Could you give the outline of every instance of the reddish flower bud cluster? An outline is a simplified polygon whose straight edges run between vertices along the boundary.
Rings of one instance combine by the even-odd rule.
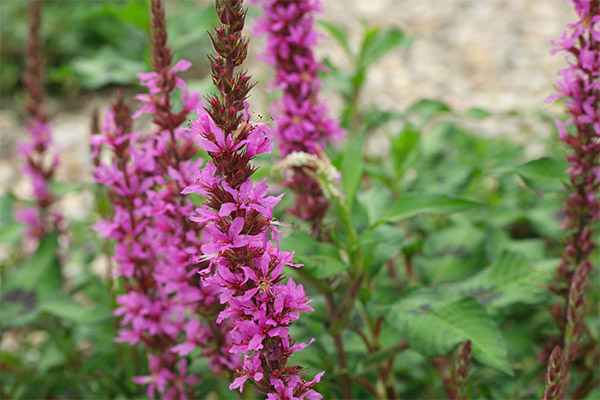
[[[451,387],[449,390],[449,395],[451,399],[458,399],[462,400],[468,398],[468,387],[472,377],[470,371],[472,359],[472,348],[471,341],[467,340],[461,344],[455,361],[455,367],[453,373],[453,379]]]
[[[561,350],[560,346],[555,346],[549,358],[545,382],[546,387],[542,397],[543,400],[558,400],[563,398],[566,390],[566,385],[565,378],[566,368],[562,350]]]
[[[248,42],[242,35],[246,12],[240,0],[216,0],[216,11],[221,23],[211,36],[215,53],[210,57],[213,81],[219,92],[207,99],[206,113],[199,111],[199,119],[192,122],[191,132],[197,134],[200,145],[209,153],[211,160],[201,172],[196,183],[185,189],[184,193],[197,193],[208,199],[191,219],[204,225],[207,242],[201,246],[200,261],[209,261],[209,267],[202,271],[204,283],[220,287],[219,300],[226,306],[217,319],[218,323],[231,322],[232,354],[244,354],[244,362],[230,388],[242,390],[247,379],[254,381],[260,391],[268,394],[268,399],[320,399],[320,395],[310,387],[320,379],[321,373],[312,381],[306,382],[300,377],[301,367],[286,365],[293,352],[302,350],[307,344],[299,343],[289,335],[289,325],[299,317],[299,311],[312,311],[303,289],[289,277],[285,284],[282,272],[285,265],[292,266],[292,253],[279,251],[278,240],[280,235],[272,216],[273,208],[282,197],[267,196],[267,187],[265,181],[255,185],[250,177],[256,169],[250,163],[256,154],[271,152],[270,129],[266,126],[258,126],[251,123],[245,100],[251,87],[250,78],[244,71],[234,71],[245,60]]]
[[[43,109],[45,94],[43,84],[44,80],[43,67],[44,60],[40,35],[42,0],[35,0],[30,3],[29,16],[29,38],[26,49],[26,67],[23,76],[23,82],[28,94],[26,102],[26,109],[30,119],[25,126],[31,138],[31,141],[19,143],[18,152],[27,159],[24,172],[32,181],[35,205],[19,210],[16,215],[16,219],[26,224],[27,228],[25,233],[26,237],[32,240],[39,239],[51,230],[60,231],[61,214],[51,209],[56,200],[51,192],[49,185],[59,162],[58,155],[49,153],[52,145],[52,134],[50,126],[47,121],[47,115]]]

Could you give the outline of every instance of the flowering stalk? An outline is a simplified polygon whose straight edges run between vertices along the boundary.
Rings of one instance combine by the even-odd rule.
[[[232,372],[239,364],[239,357],[228,353],[230,342],[227,324],[217,325],[216,318],[222,307],[215,299],[215,287],[199,282],[198,266],[190,260],[195,251],[200,245],[199,239],[202,233],[202,225],[189,223],[188,217],[194,210],[193,204],[181,193],[184,188],[192,184],[202,165],[201,160],[193,160],[199,149],[193,137],[184,130],[182,125],[190,111],[195,110],[200,104],[198,92],[190,93],[185,83],[176,73],[187,70],[192,63],[182,59],[171,68],[172,60],[171,50],[167,45],[166,20],[162,0],[150,0],[152,19],[152,53],[154,72],[139,74],[142,85],[148,87],[149,93],[136,96],[142,103],[134,117],[147,113],[152,115],[158,130],[152,135],[152,150],[158,187],[148,193],[152,206],[151,214],[159,231],[157,237],[162,236],[160,273],[156,277],[171,298],[186,308],[188,316],[192,316],[185,325],[186,340],[172,349],[181,356],[188,355],[196,346],[201,348],[218,374],[224,371]],[[171,100],[176,87],[182,90],[181,99],[184,106],[176,113]]]
[[[276,126],[274,133],[282,153],[286,156],[295,153],[309,153],[325,158],[321,150],[329,142],[342,136],[343,132],[339,127],[337,121],[328,117],[328,110],[324,102],[319,99],[320,82],[317,74],[323,68],[315,58],[312,48],[317,42],[317,34],[314,28],[313,14],[321,10],[319,0],[262,0],[265,13],[265,17],[258,20],[256,32],[268,35],[267,50],[263,56],[265,61],[275,68],[274,85],[282,90],[283,94],[281,99],[272,104],[272,111]],[[296,166],[287,180],[287,186],[297,194],[296,204],[290,211],[302,218],[313,223],[313,230],[317,230],[317,224],[323,217],[329,206],[328,195],[310,172],[311,166],[300,167]]]
[[[233,342],[230,353],[244,355],[244,362],[230,388],[243,390],[244,383],[249,379],[255,383],[258,390],[269,395],[268,399],[298,398],[318,399],[323,397],[311,388],[320,378],[323,373],[318,374],[313,381],[306,382],[300,377],[302,367],[286,365],[292,353],[304,349],[308,344],[298,343],[290,336],[289,327],[299,316],[299,311],[313,311],[302,287],[289,278],[285,284],[282,269],[287,265],[298,267],[292,263],[293,254],[280,251],[278,244],[280,234],[273,219],[273,208],[280,200],[281,196],[268,196],[265,180],[255,185],[250,178],[256,168],[249,164],[255,155],[272,151],[268,126],[257,126],[251,122],[245,101],[251,88],[250,77],[243,71],[234,70],[243,63],[247,53],[247,39],[242,36],[246,13],[241,0],[216,0],[215,7],[220,22],[211,37],[215,54],[209,56],[213,81],[219,93],[207,98],[206,112],[199,112],[199,119],[191,122],[191,132],[199,135],[198,142],[209,153],[211,160],[202,171],[196,183],[185,189],[183,193],[197,193],[208,199],[191,219],[205,225],[204,232],[207,240],[201,247],[200,260],[209,261],[209,266],[201,271],[204,276],[203,283],[220,287],[219,300],[226,306],[217,319],[218,323],[230,322]]]
[[[28,226],[25,232],[26,237],[32,240],[39,239],[51,231],[58,231],[62,217],[60,213],[51,210],[55,200],[49,188],[49,183],[53,176],[59,161],[57,154],[50,154],[49,150],[52,144],[52,134],[47,115],[43,109],[43,105],[45,96],[43,84],[43,64],[44,60],[40,36],[42,0],[34,0],[30,2],[29,15],[29,38],[26,49],[26,67],[23,76],[23,82],[28,94],[25,106],[30,119],[25,126],[31,138],[31,142],[21,142],[18,149],[21,155],[26,158],[26,165],[23,172],[32,180],[35,205],[20,210],[16,215],[16,219],[24,223]]]
[[[201,348],[216,372],[231,371],[240,365],[238,356],[227,353],[232,342],[226,330],[229,326],[216,324],[217,314],[222,308],[216,300],[216,287],[198,281],[198,266],[189,260],[200,245],[202,226],[189,223],[186,217],[194,211],[192,203],[181,194],[183,188],[193,183],[193,177],[199,173],[203,161],[193,159],[198,149],[193,139],[181,126],[189,112],[199,105],[199,93],[190,93],[185,82],[176,74],[189,68],[191,64],[183,59],[171,67],[172,59],[171,52],[166,43],[166,23],[162,1],[151,0],[152,26],[152,53],[155,71],[138,75],[142,85],[148,88],[149,93],[136,96],[141,103],[139,108],[132,116],[128,106],[119,101],[111,113],[107,113],[107,122],[103,135],[92,135],[95,156],[101,143],[113,149],[115,161],[112,166],[99,165],[95,180],[108,186],[115,206],[113,221],[102,221],[96,226],[102,236],[116,240],[115,259],[119,267],[117,274],[127,278],[127,293],[116,298],[120,306],[115,315],[123,315],[118,341],[129,342],[132,346],[143,340],[148,350],[150,374],[133,378],[136,383],[148,386],[148,395],[153,397],[157,389],[162,398],[192,398],[196,377],[187,375],[187,355],[197,347]],[[132,118],[150,113],[157,128],[151,135],[143,137],[139,132],[131,132]],[[176,112],[170,102],[176,87],[182,90],[182,109]]]
[[[102,237],[115,240],[115,252],[114,259],[119,267],[116,274],[126,278],[125,288],[128,293],[117,296],[117,303],[121,306],[114,311],[117,316],[123,316],[117,342],[129,342],[132,346],[142,341],[149,350],[148,356],[150,369],[150,376],[133,378],[136,383],[148,385],[147,392],[149,397],[153,397],[157,388],[160,394],[165,392],[170,381],[173,385],[169,388],[168,397],[179,397],[188,395],[182,385],[193,382],[189,377],[185,377],[186,360],[177,360],[177,355],[170,350],[182,325],[182,312],[174,301],[170,301],[167,295],[157,283],[154,275],[156,266],[154,262],[158,257],[156,244],[148,229],[151,221],[145,213],[147,202],[145,194],[154,184],[152,172],[148,167],[148,158],[140,148],[144,145],[138,132],[132,132],[131,110],[120,95],[110,111],[106,113],[101,135],[93,135],[96,152],[100,142],[111,149],[114,157],[112,164],[99,163],[94,175],[95,181],[108,187],[108,193],[114,208],[112,220],[102,220],[94,226]]]
[[[570,167],[567,171],[570,175],[571,191],[568,197],[564,211],[566,216],[563,226],[570,234],[555,281],[559,284],[550,289],[564,298],[566,306],[554,309],[553,314],[558,317],[559,327],[564,331],[562,355],[564,381],[562,385],[566,388],[559,390],[547,386],[546,393],[558,393],[555,398],[562,398],[568,384],[568,364],[576,358],[579,332],[584,310],[583,305],[587,278],[593,266],[589,256],[595,247],[593,239],[594,233],[594,226],[600,215],[600,200],[597,195],[600,185],[600,0],[571,0],[580,19],[575,23],[569,24],[569,31],[564,31],[560,39],[552,42],[559,47],[552,52],[567,51],[568,67],[560,71],[560,79],[557,84],[559,92],[549,97],[548,101],[564,97],[567,110],[570,115],[564,125],[560,121],[556,121],[560,138],[572,151],[567,157]],[[556,348],[553,352],[555,357],[549,359],[546,382],[556,382],[555,378],[548,374],[560,366]]]

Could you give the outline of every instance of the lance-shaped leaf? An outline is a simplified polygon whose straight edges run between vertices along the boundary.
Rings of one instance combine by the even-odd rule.
[[[342,187],[346,197],[346,203],[349,210],[351,210],[355,195],[359,186],[363,170],[363,148],[364,136],[362,133],[357,135],[355,139],[349,144],[343,157],[341,166],[342,180]]]
[[[383,216],[379,223],[387,222],[392,223],[408,218],[421,213],[451,213],[465,210],[480,205],[473,201],[453,197],[441,194],[417,193],[408,193],[401,196]]]
[[[564,188],[568,178],[566,171],[569,165],[566,161],[559,159],[544,157],[521,165],[516,167],[516,171],[528,186],[534,190],[541,191],[559,191]]]

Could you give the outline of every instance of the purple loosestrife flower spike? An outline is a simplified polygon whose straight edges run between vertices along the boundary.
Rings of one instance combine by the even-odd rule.
[[[168,295],[185,309],[188,320],[184,325],[185,341],[171,349],[184,357],[196,347],[200,347],[217,374],[227,370],[230,374],[240,365],[239,356],[230,354],[228,350],[231,341],[227,324],[218,325],[215,321],[222,307],[215,299],[216,288],[206,284],[199,284],[198,266],[190,260],[201,243],[202,225],[190,223],[187,217],[193,213],[194,206],[181,192],[186,187],[192,184],[194,177],[200,173],[202,162],[193,160],[199,150],[194,137],[181,127],[189,112],[200,105],[200,96],[198,92],[190,93],[184,81],[177,75],[190,67],[191,63],[182,59],[172,67],[171,49],[167,45],[166,20],[162,0],[150,0],[152,19],[152,55],[154,68],[153,72],[138,75],[142,85],[148,87],[149,94],[135,96],[142,102],[137,115],[147,112],[151,114],[157,129],[152,138],[151,146],[158,186],[148,192],[153,207],[148,210],[157,230],[156,237],[161,237],[161,257],[155,277]],[[182,91],[182,109],[176,112],[172,103],[173,91],[178,86]],[[203,322],[198,321],[201,315]]]
[[[35,206],[22,209],[16,214],[16,219],[26,224],[27,228],[25,234],[28,239],[35,240],[40,238],[50,231],[61,231],[60,223],[62,219],[61,214],[51,209],[55,199],[50,190],[49,183],[53,176],[59,161],[57,154],[50,154],[49,150],[52,145],[52,134],[43,105],[45,96],[43,84],[44,80],[43,64],[44,60],[40,35],[42,0],[34,0],[30,2],[29,15],[29,37],[26,49],[26,67],[23,76],[23,82],[28,94],[25,106],[30,119],[26,125],[26,129],[32,141],[19,143],[18,152],[27,159],[24,173],[31,179],[33,186],[33,196],[35,200]]]
[[[132,130],[131,110],[120,95],[111,110],[107,112],[100,134],[92,135],[92,144],[96,149],[101,145],[113,152],[113,160],[111,164],[99,163],[93,176],[97,182],[106,186],[113,206],[112,219],[99,221],[95,227],[101,236],[115,241],[114,260],[119,267],[115,274],[124,277],[126,293],[117,297],[118,308],[114,312],[116,316],[121,316],[119,335],[116,342],[126,342],[132,345],[142,342],[148,350],[149,375],[133,378],[136,383],[146,385],[148,397],[154,397],[157,391],[163,398],[189,398],[193,396],[193,383],[197,381],[197,377],[187,376],[187,361],[182,354],[174,350],[182,333],[186,332],[191,324],[189,309],[201,296],[200,289],[187,283],[187,274],[182,275],[179,267],[187,257],[168,245],[172,240],[169,222],[174,219],[153,215],[152,211],[159,203],[154,196],[160,181],[153,158],[155,143]],[[194,331],[194,337],[201,337],[207,330],[198,325]]]
[[[565,51],[568,67],[559,72],[560,78],[557,83],[558,93],[549,97],[548,101],[564,97],[569,117],[564,124],[556,120],[560,138],[569,147],[570,153],[567,157],[570,167],[567,171],[570,176],[571,192],[568,196],[564,210],[566,217],[562,227],[570,233],[555,280],[558,284],[551,287],[552,291],[562,296],[565,301],[565,306],[553,311],[553,315],[564,317],[559,327],[564,330],[564,345],[562,358],[564,363],[564,386],[568,385],[568,372],[569,364],[576,356],[577,343],[581,320],[583,316],[583,302],[587,278],[593,266],[590,255],[595,246],[593,238],[600,212],[600,200],[597,195],[600,185],[600,0],[571,0],[579,18],[577,22],[570,24],[559,40],[552,41],[558,48],[551,53]],[[548,374],[556,368],[557,362],[551,358],[549,361]],[[555,390],[547,386],[547,392],[553,394]],[[547,382],[554,381],[553,377],[547,376]]]
[[[305,381],[300,377],[301,367],[287,365],[290,355],[307,347],[290,336],[289,327],[299,316],[299,311],[312,311],[303,288],[290,278],[285,283],[282,271],[285,265],[299,267],[292,263],[293,254],[281,251],[278,245],[280,234],[272,213],[281,196],[267,196],[267,186],[264,180],[255,185],[250,177],[256,169],[249,162],[258,154],[271,152],[270,128],[251,123],[246,101],[251,85],[249,76],[243,71],[236,71],[246,58],[247,40],[242,34],[246,13],[241,0],[216,0],[215,7],[220,23],[214,30],[211,38],[215,54],[210,56],[212,79],[219,93],[208,97],[205,112],[199,111],[198,120],[192,121],[190,131],[198,137],[198,141],[211,158],[194,184],[185,189],[183,193],[196,193],[205,197],[206,201],[191,219],[205,225],[206,242],[202,245],[200,260],[208,262],[208,267],[202,270],[203,284],[219,286],[219,301],[226,306],[219,316],[217,323],[230,323],[232,340],[231,353],[244,355],[244,362],[230,388],[242,390],[246,381],[251,380],[271,400],[284,398],[317,399],[323,397],[311,388],[321,378],[322,372],[311,381]]]
[[[95,181],[107,187],[109,197],[113,205],[113,215],[111,220],[101,220],[94,226],[101,236],[115,241],[115,250],[114,259],[118,266],[117,275],[126,278],[125,288],[128,292],[117,297],[118,308],[113,312],[117,316],[122,316],[117,342],[129,342],[132,346],[142,341],[149,350],[148,355],[150,371],[150,376],[133,378],[136,383],[148,385],[147,395],[153,399],[156,389],[162,394],[166,389],[169,382],[176,380],[175,369],[177,356],[168,350],[173,344],[182,318],[174,318],[179,312],[175,303],[170,301],[154,279],[155,261],[158,257],[153,237],[148,229],[150,222],[143,210],[147,207],[146,191],[154,185],[154,178],[148,165],[148,159],[140,149],[144,144],[138,132],[132,132],[131,110],[119,93],[115,103],[106,114],[101,134],[92,135],[92,145],[97,149],[101,144],[113,152],[113,160],[111,164],[99,163],[95,170],[94,177]]]
[[[274,134],[280,149],[285,156],[298,152],[314,154],[323,157],[322,150],[326,144],[340,138],[343,134],[337,120],[331,119],[326,105],[319,97],[319,91],[322,86],[317,73],[324,68],[316,59],[312,49],[317,43],[318,34],[314,29],[314,14],[320,10],[320,2],[316,0],[257,0],[262,3],[266,15],[257,21],[256,33],[267,34],[268,40],[267,49],[263,56],[264,60],[275,68],[275,76],[273,84],[282,91],[282,98],[271,105],[275,123]],[[291,177],[287,180],[287,186],[297,194],[296,205],[290,211],[300,217],[313,223],[313,228],[322,219],[329,205],[329,201],[318,182],[310,172],[310,166],[293,168]]]

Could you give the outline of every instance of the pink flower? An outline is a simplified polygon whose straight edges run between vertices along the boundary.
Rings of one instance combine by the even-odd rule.
[[[138,376],[133,378],[134,382],[141,385],[148,385],[147,390],[147,396],[154,400],[156,390],[158,390],[159,394],[164,394],[168,381],[174,380],[175,377],[173,373],[167,369],[162,367],[160,358],[151,354],[148,354],[149,367],[150,371],[150,375],[144,376]]]
[[[268,35],[268,41],[264,59],[276,69],[274,84],[283,91],[283,98],[272,105],[272,111],[275,118],[276,127],[274,131],[279,147],[284,155],[297,151],[314,153],[328,143],[341,137],[343,133],[336,121],[328,117],[326,105],[318,99],[321,84],[318,77],[318,72],[323,69],[314,56],[312,47],[316,45],[318,35],[314,30],[313,13],[320,11],[319,1],[281,0],[262,0],[265,16],[257,21],[255,33]]]

